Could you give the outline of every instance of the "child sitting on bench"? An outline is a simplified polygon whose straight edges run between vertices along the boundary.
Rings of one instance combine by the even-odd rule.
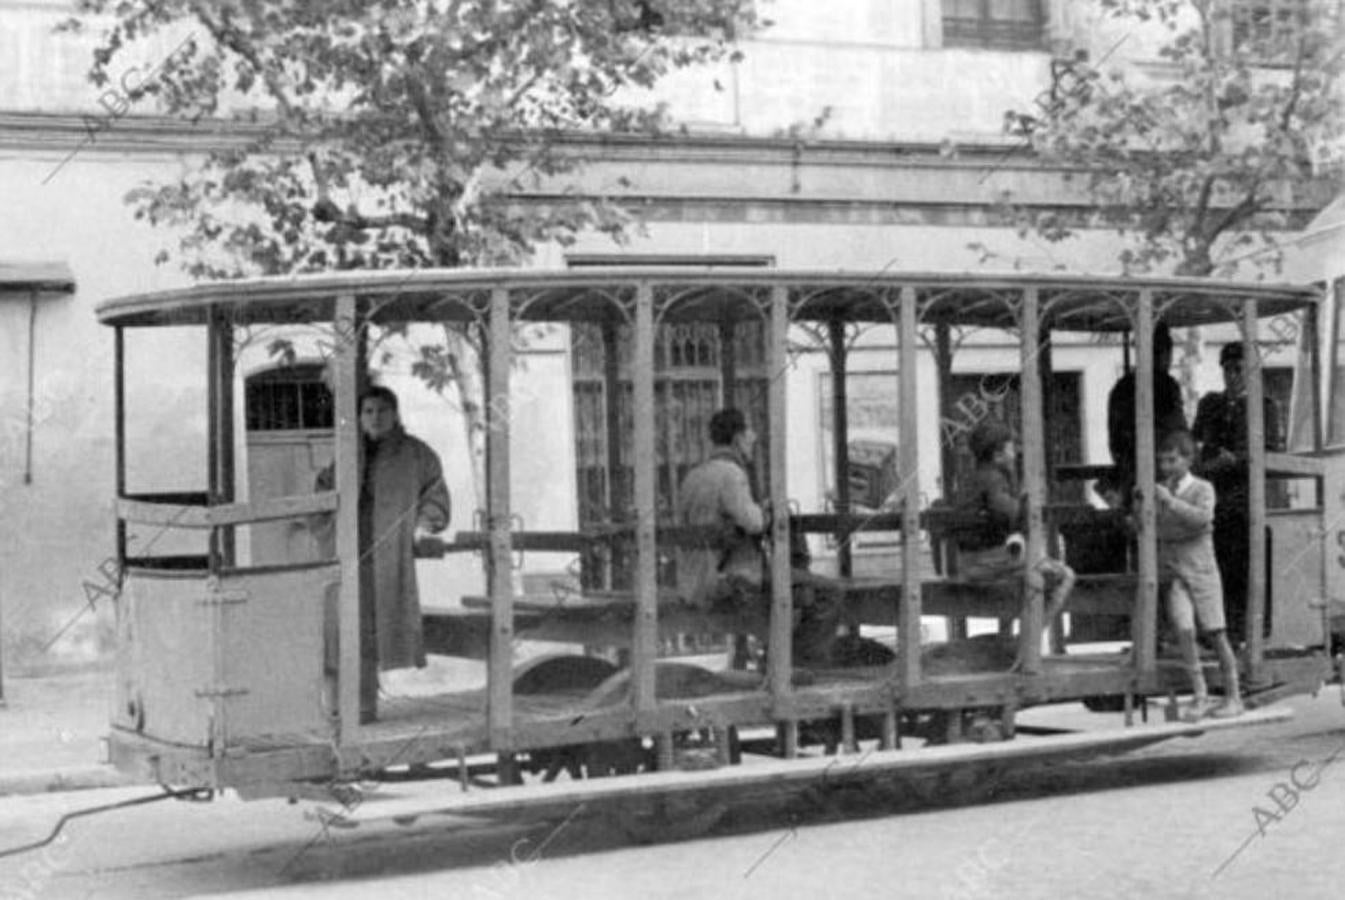
[[[957,539],[959,574],[968,581],[988,583],[1022,583],[1028,563],[1022,531],[1024,518],[1015,469],[1016,449],[1013,431],[999,421],[985,421],[976,426],[968,440],[977,465],[959,499],[958,509],[975,514],[984,521],[980,528],[963,532]],[[1075,573],[1067,564],[1044,555],[1040,560],[1033,561],[1043,576],[1048,594],[1048,602],[1043,621],[1047,634],[1055,618],[1063,611],[1075,582]],[[1012,668],[1017,669],[1022,665],[1021,655]]]

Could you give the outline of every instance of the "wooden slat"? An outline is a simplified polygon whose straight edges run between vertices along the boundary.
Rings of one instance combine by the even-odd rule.
[[[1041,670],[1040,654],[1045,602],[1043,573],[1035,563],[1046,555],[1043,510],[1046,497],[1046,472],[1044,394],[1037,356],[1041,351],[1041,336],[1039,326],[1039,294],[1035,285],[1024,289],[1021,316],[1021,433],[1023,484],[1027,503],[1025,529],[1026,534],[1024,584],[1027,602],[1025,606],[1020,637],[1020,656],[1025,674],[1038,674]]]
[[[919,581],[920,542],[919,537],[919,442],[911,438],[916,434],[919,415],[917,374],[919,355],[917,328],[917,297],[914,287],[904,286],[900,292],[898,389],[899,393],[899,410],[903,438],[900,442],[899,453],[903,501],[902,544],[903,586],[898,622],[899,657],[901,666],[900,683],[903,690],[910,690],[921,682],[920,625],[922,613],[922,596]]]
[[[510,532],[511,499],[510,494],[510,463],[511,404],[503,401],[509,397],[512,341],[508,290],[500,287],[492,290],[488,321],[487,366],[488,418],[486,432],[489,550],[486,556],[487,583],[492,603],[492,620],[488,666],[487,709],[488,731],[492,748],[497,751],[511,750],[513,639],[514,619],[512,581],[512,536]]]
[[[1258,345],[1255,340],[1258,328],[1255,303],[1243,303],[1243,341],[1248,463],[1249,547],[1247,597],[1236,600],[1247,604],[1247,676],[1250,684],[1259,680],[1264,647],[1263,627],[1265,620],[1266,553],[1265,544],[1265,472],[1267,457],[1265,445],[1264,390]]]
[[[634,507],[636,518],[636,559],[635,586],[638,608],[633,637],[633,703],[637,714],[652,713],[656,707],[655,682],[655,665],[657,653],[657,546],[655,530],[656,484],[654,334],[653,290],[648,283],[641,283],[636,290],[634,349],[632,368],[633,396],[633,419]]]
[[[1136,392],[1135,419],[1136,456],[1135,465],[1139,500],[1138,567],[1140,582],[1135,615],[1132,620],[1135,666],[1142,675],[1153,671],[1156,657],[1157,571],[1155,488],[1156,476],[1153,422],[1155,400],[1152,373],[1154,361],[1152,344],[1154,327],[1153,316],[1154,301],[1152,291],[1143,288],[1140,293],[1137,312],[1135,338],[1137,362],[1135,377]]]
[[[338,341],[335,353],[335,410],[334,463],[336,488],[351,501],[338,508],[336,516],[336,553],[340,569],[338,612],[339,649],[338,682],[339,736],[341,744],[356,742],[359,735],[361,654],[360,638],[359,517],[358,513],[360,446],[356,350],[349,341]],[[356,302],[353,295],[342,295],[336,300],[335,319],[338,334],[356,335]]]
[[[768,672],[771,694],[777,705],[786,700],[792,688],[790,672],[792,663],[792,585],[787,517],[783,514],[788,504],[786,425],[787,421],[788,321],[788,295],[785,287],[778,285],[771,290],[768,321],[767,352],[770,473],[770,500],[774,514],[771,530],[770,590],[771,602]],[[786,723],[785,728],[792,732],[794,723]]]
[[[1287,453],[1267,452],[1264,455],[1264,466],[1267,474],[1290,475],[1304,477],[1320,477],[1325,473],[1326,459],[1300,456]]]
[[[144,524],[200,529],[231,525],[261,522],[333,511],[338,508],[338,494],[334,492],[322,492],[308,495],[266,499],[250,502],[210,506],[167,503],[154,503],[124,498],[117,500],[116,507],[118,516],[126,521]]]

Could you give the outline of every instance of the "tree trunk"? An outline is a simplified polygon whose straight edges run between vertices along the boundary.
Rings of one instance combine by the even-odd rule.
[[[469,455],[474,502],[473,510],[484,510],[486,506],[486,454],[485,437],[488,424],[485,420],[484,385],[481,373],[481,358],[477,348],[460,332],[448,325],[443,325],[450,377],[457,391]]]

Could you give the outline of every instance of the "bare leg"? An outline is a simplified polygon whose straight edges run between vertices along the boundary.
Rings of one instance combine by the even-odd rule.
[[[1225,702],[1213,713],[1217,717],[1231,717],[1239,715],[1244,711],[1240,696],[1239,674],[1236,657],[1224,629],[1211,634],[1220,660],[1220,664],[1225,686]]]
[[[1184,665],[1191,677],[1193,693],[1193,704],[1185,718],[1197,720],[1205,715],[1209,702],[1207,685],[1199,659],[1199,652],[1194,631],[1188,628],[1179,628],[1177,634],[1177,638]]]

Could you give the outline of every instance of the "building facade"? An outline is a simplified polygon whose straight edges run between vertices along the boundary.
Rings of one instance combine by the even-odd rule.
[[[735,262],[784,268],[958,270],[1005,268],[1118,271],[1114,236],[1092,231],[1062,245],[1020,235],[997,212],[1005,191],[1027,208],[1085,211],[1089,202],[1060,172],[1043,166],[1003,126],[1006,110],[1030,111],[1070,59],[1107,57],[1157,79],[1173,77],[1155,57],[1156,33],[1119,31],[1090,0],[758,0],[758,13],[774,23],[743,41],[743,60],[671,75],[655,92],[687,130],[659,141],[574,134],[565,148],[592,162],[569,183],[518,196],[517,203],[546,204],[562,190],[616,196],[642,215],[646,230],[623,248],[592,234],[570,247],[542,246],[534,262],[545,267],[628,262]],[[238,139],[225,125],[205,120],[192,127],[108,99],[85,79],[93,37],[52,31],[71,9],[59,0],[0,0],[0,224],[0,263],[26,261],[68,266],[76,289],[39,298],[0,296],[0,418],[23,422],[31,467],[10,440],[0,447],[0,621],[8,660],[96,654],[101,594],[113,533],[111,334],[96,323],[92,309],[107,297],[186,284],[183,274],[154,260],[174,239],[134,220],[123,196],[141,182],[184,172],[198,154]],[[593,381],[569,334],[555,333],[535,342],[516,377],[515,392],[534,403],[537,415],[520,417],[519,446],[546,446],[547,454],[517,455],[513,472],[527,528],[572,528],[586,516],[580,499],[592,448],[583,431]],[[142,368],[130,373],[130,489],[192,490],[205,480],[203,350],[198,337],[157,331],[131,353]],[[295,371],[281,374],[260,337],[239,355],[240,433],[256,457],[278,461],[243,475],[259,490],[301,491],[323,459],[322,419],[266,413],[266,403],[308,396]],[[1106,462],[1105,395],[1121,373],[1122,353],[1065,338],[1057,350],[1060,452],[1079,462]],[[797,366],[790,374],[789,490],[806,510],[829,504],[826,354],[801,338]],[[474,493],[460,421],[450,401],[426,389],[411,373],[410,344],[382,365],[382,378],[401,392],[408,426],[436,447],[446,462],[458,511],[453,528],[470,528]],[[897,436],[892,399],[884,392],[896,365],[891,337],[874,333],[857,344],[850,366],[858,453],[879,469]],[[1018,349],[1011,335],[968,335],[954,368],[969,383],[1016,370]],[[695,335],[668,336],[669,376],[689,408],[702,409],[717,390],[708,355],[673,358]],[[423,569],[424,595],[449,601],[473,590],[474,564],[465,560]],[[922,397],[922,491],[939,497],[939,399]],[[1216,350],[1195,361],[1199,388],[1217,387]],[[50,640],[91,601],[94,611],[53,644]],[[1311,200],[1287,212],[1295,227],[1315,213]],[[44,415],[30,418],[29,371]],[[1293,348],[1280,348],[1269,365],[1292,366]],[[549,577],[551,562],[538,559],[536,577]],[[935,383],[931,358],[922,382]]]

